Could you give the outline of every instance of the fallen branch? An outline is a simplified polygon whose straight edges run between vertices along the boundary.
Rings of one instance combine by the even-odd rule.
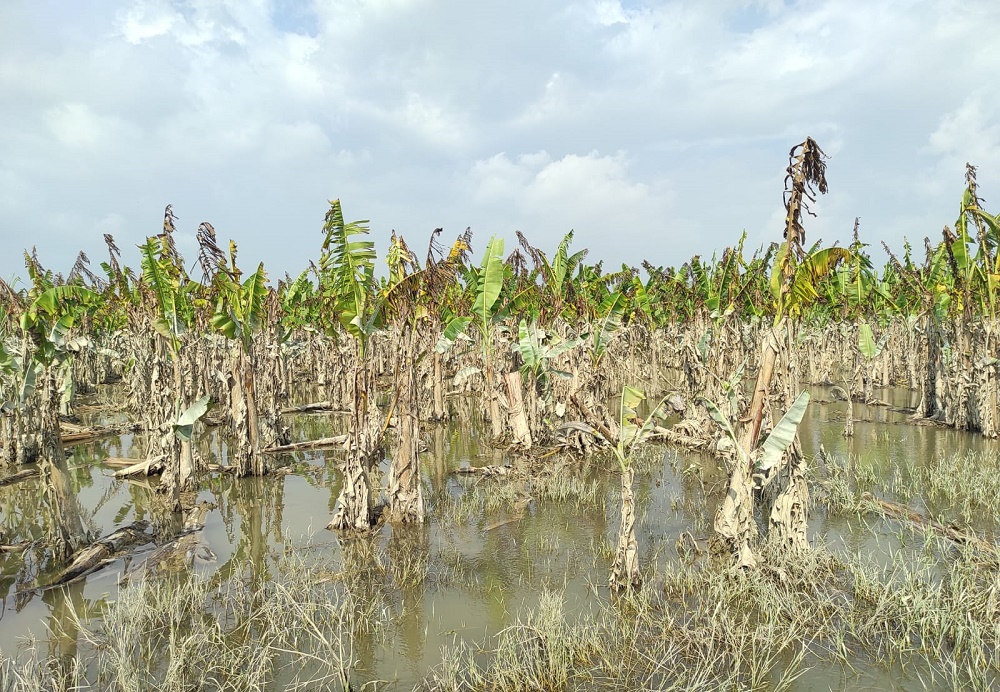
[[[124,478],[137,475],[146,476],[162,474],[166,466],[166,461],[164,456],[159,456],[132,464],[114,473],[114,478]]]
[[[932,531],[957,543],[971,545],[995,556],[1000,555],[1000,550],[997,545],[980,538],[973,533],[963,531],[953,526],[945,525],[927,518],[908,507],[877,498],[869,493],[864,493],[861,501],[871,503],[885,515],[898,519],[903,519],[923,529]]]
[[[151,551],[145,559],[134,565],[121,577],[120,584],[138,578],[144,578],[152,574],[161,574],[172,569],[185,569],[195,562],[213,562],[218,558],[204,539],[203,529],[209,511],[215,509],[216,505],[202,501],[188,510],[182,531],[167,542]]]
[[[107,457],[100,461],[103,465],[119,468],[123,468],[128,467],[140,462],[140,460],[135,458]]]
[[[348,434],[342,434],[337,436],[308,441],[276,446],[260,450],[264,454],[272,454],[338,447],[342,447],[348,442]]]
[[[154,538],[146,532],[149,528],[148,522],[139,521],[119,529],[75,553],[69,565],[60,572],[44,589],[64,585],[82,578],[111,562],[115,561],[125,549],[135,545],[145,545]]]
[[[36,477],[40,475],[40,470],[37,468],[30,468],[15,473],[6,477],[0,478],[0,487],[8,485],[30,478]]]
[[[471,466],[462,466],[454,470],[453,473],[463,475],[479,475],[485,477],[505,477],[514,473],[513,467],[500,465],[491,465],[480,467],[475,467]]]
[[[283,414],[331,411],[341,413],[348,413],[349,411],[342,409],[336,408],[332,401],[321,401],[297,406],[292,406],[281,409],[280,413]]]
[[[571,397],[571,401],[586,419],[593,422],[588,424],[593,428],[610,444],[618,437],[612,434],[609,428],[595,415],[581,398],[575,392]]]
[[[709,440],[704,438],[691,436],[671,429],[659,426],[655,426],[649,439],[661,439],[671,444],[695,450],[700,450],[707,446]]]
[[[24,541],[14,544],[0,544],[0,553],[22,552],[32,545],[32,541]]]
[[[133,423],[105,426],[96,426],[87,428],[65,423],[61,423],[61,440],[64,445],[73,445],[89,442],[106,437],[114,436],[139,431],[141,427],[138,423]]]

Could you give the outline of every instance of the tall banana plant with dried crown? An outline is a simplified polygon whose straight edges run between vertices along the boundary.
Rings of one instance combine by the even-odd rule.
[[[389,520],[404,523],[421,523],[424,519],[424,507],[418,455],[420,436],[419,400],[417,366],[427,353],[418,353],[417,328],[422,321],[434,319],[433,303],[437,301],[444,287],[464,263],[470,249],[471,234],[467,232],[457,238],[447,255],[443,255],[437,238],[443,231],[439,228],[432,232],[425,263],[422,267],[401,236],[393,232],[388,255],[389,277],[380,297],[400,345],[394,364],[394,392],[393,407],[396,417],[396,444],[386,486],[386,503]]]
[[[780,365],[784,384],[783,405],[790,410],[797,396],[798,376],[796,364],[791,359],[795,322],[805,308],[819,298],[818,283],[833,273],[839,264],[852,256],[849,250],[833,247],[806,253],[803,213],[813,215],[810,206],[816,200],[816,193],[825,194],[827,190],[825,155],[814,139],[808,138],[790,150],[785,182],[784,203],[786,211],[784,238],[775,255],[771,272],[770,287],[775,306],[775,317],[771,328],[765,331],[760,345],[758,370],[744,426],[737,442],[741,450],[732,464],[728,492],[715,517],[715,533],[733,555],[739,567],[752,567],[757,563],[753,546],[758,532],[753,517],[753,453],[757,449],[762,426],[771,411],[772,380],[776,367]],[[776,476],[784,475],[784,485],[771,508],[769,533],[772,538],[796,550],[808,549],[806,523],[808,504],[808,488],[805,478],[805,462],[794,441],[787,446],[786,463],[776,464]]]
[[[170,496],[175,511],[182,511],[182,493],[193,489],[194,464],[191,435],[192,426],[208,409],[209,399],[207,395],[194,402],[186,387],[181,358],[183,344],[187,336],[192,310],[183,262],[174,244],[175,217],[169,204],[164,213],[164,230],[160,235],[148,237],[146,243],[140,247],[143,286],[151,297],[149,301],[159,345],[169,353],[172,375],[170,393],[163,397],[157,406],[159,416],[165,420],[158,421],[159,435],[155,442],[159,453],[166,457],[165,470],[157,491]]]

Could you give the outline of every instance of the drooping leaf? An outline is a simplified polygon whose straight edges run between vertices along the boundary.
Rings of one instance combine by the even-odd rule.
[[[646,440],[654,429],[656,418],[661,415],[666,397],[660,400],[641,424],[638,424],[638,408],[646,398],[645,393],[638,389],[628,386],[624,386],[621,396],[619,414],[619,439],[616,446],[618,459],[623,468],[630,463],[632,451],[636,445]]]
[[[788,410],[761,446],[757,464],[758,472],[766,474],[772,467],[779,463],[784,453],[794,441],[798,427],[807,408],[810,396],[808,391],[803,391],[796,399]]]
[[[42,365],[34,360],[30,360],[25,366],[25,370],[23,376],[19,393],[19,400],[22,405],[33,394],[36,388],[37,379],[42,370]]]
[[[456,374],[452,382],[453,386],[460,386],[464,384],[466,380],[475,375],[481,373],[480,367],[472,366],[467,366],[467,367],[460,369]]]
[[[472,321],[472,317],[455,317],[449,321],[444,330],[443,337],[453,342],[458,338],[459,334],[464,333],[465,330]]]
[[[211,409],[211,397],[206,395],[192,404],[180,414],[173,425],[175,434],[179,439],[186,441],[190,441],[192,436],[194,424]]]
[[[737,453],[740,463],[746,468],[748,460],[746,453],[739,441],[733,428],[729,420],[713,402],[707,399],[702,399],[702,402],[705,406],[714,422],[718,425],[731,441]]]
[[[598,308],[598,319],[593,329],[593,347],[592,352],[595,363],[601,359],[606,351],[608,345],[621,328],[622,320],[627,304],[627,297],[621,290],[617,290],[605,299]]]
[[[775,255],[770,281],[771,294],[775,301],[781,301],[785,270],[788,260],[788,245],[785,241],[779,247]]]

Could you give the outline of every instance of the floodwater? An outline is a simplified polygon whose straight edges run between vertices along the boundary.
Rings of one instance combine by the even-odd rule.
[[[547,589],[565,593],[566,613],[579,613],[608,598],[607,575],[618,525],[616,465],[611,459],[576,462],[556,454],[549,462],[558,470],[548,479],[491,480],[453,472],[465,464],[476,467],[506,462],[501,454],[480,441],[474,426],[425,424],[424,487],[429,519],[423,527],[396,532],[386,526],[368,540],[376,574],[392,574],[395,561],[414,560],[425,577],[416,584],[398,584],[386,576],[382,603],[383,627],[354,641],[356,685],[378,679],[392,689],[409,690],[440,666],[443,646],[482,642],[524,615]],[[326,528],[340,490],[336,464],[340,451],[313,451],[273,458],[292,470],[285,476],[237,480],[225,474],[204,480],[197,500],[212,503],[201,539],[204,548],[189,570],[200,577],[247,579],[246,571],[280,581],[280,559],[290,553],[335,570],[344,560],[341,540]],[[845,402],[822,402],[827,390],[814,388],[814,399],[799,433],[807,456],[823,448],[827,458],[865,459],[872,472],[889,477],[902,459],[929,461],[968,451],[997,455],[997,443],[957,431],[906,424],[906,414],[887,407],[854,405],[855,437],[842,437]],[[675,543],[685,530],[700,539],[709,536],[724,474],[715,461],[697,454],[651,446],[636,480],[640,564],[663,571],[678,560]],[[37,568],[19,553],[0,554],[0,651],[12,657],[34,637],[44,653],[74,656],[76,643],[49,637],[49,631],[75,631],[67,621],[70,601],[80,613],[94,613],[119,594],[119,578],[151,551],[148,547],[129,559],[116,561],[77,584],[40,593],[29,590]],[[149,501],[153,480],[119,481],[101,458],[140,456],[141,439],[124,436],[72,448],[73,481],[89,529],[100,536],[140,519],[166,526],[171,520]],[[832,519],[819,507],[811,513],[810,540],[822,540],[832,552],[880,554],[900,544],[899,531],[887,521]],[[37,478],[0,489],[0,544],[36,539],[43,534],[41,501]],[[923,689],[924,682],[891,669],[869,668],[846,672],[836,665],[814,665],[794,684],[793,689]],[[299,414],[288,417],[297,441],[342,433],[343,418],[333,414]],[[200,452],[209,462],[225,462],[225,443],[211,429],[201,440]],[[887,390],[876,394],[896,408],[916,405],[909,391]]]

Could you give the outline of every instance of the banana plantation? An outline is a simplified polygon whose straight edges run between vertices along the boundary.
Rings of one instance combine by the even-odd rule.
[[[109,234],[106,259],[95,266],[83,252],[65,276],[46,268],[34,249],[25,253],[25,282],[0,288],[0,687],[12,690],[73,689],[605,690],[618,689],[991,689],[1000,682],[1000,445],[1000,215],[987,212],[970,165],[951,220],[916,247],[868,243],[857,220],[849,248],[806,238],[816,198],[827,192],[826,157],[812,138],[790,150],[784,188],[785,223],[766,248],[737,244],[678,266],[605,267],[566,234],[555,247],[538,247],[518,231],[515,244],[436,229],[420,239],[394,233],[380,259],[367,223],[336,199],[317,214],[316,259],[296,277],[269,275],[263,263],[250,264],[206,222],[197,226],[198,257],[181,257],[174,239],[180,221],[170,205],[130,268]]]

